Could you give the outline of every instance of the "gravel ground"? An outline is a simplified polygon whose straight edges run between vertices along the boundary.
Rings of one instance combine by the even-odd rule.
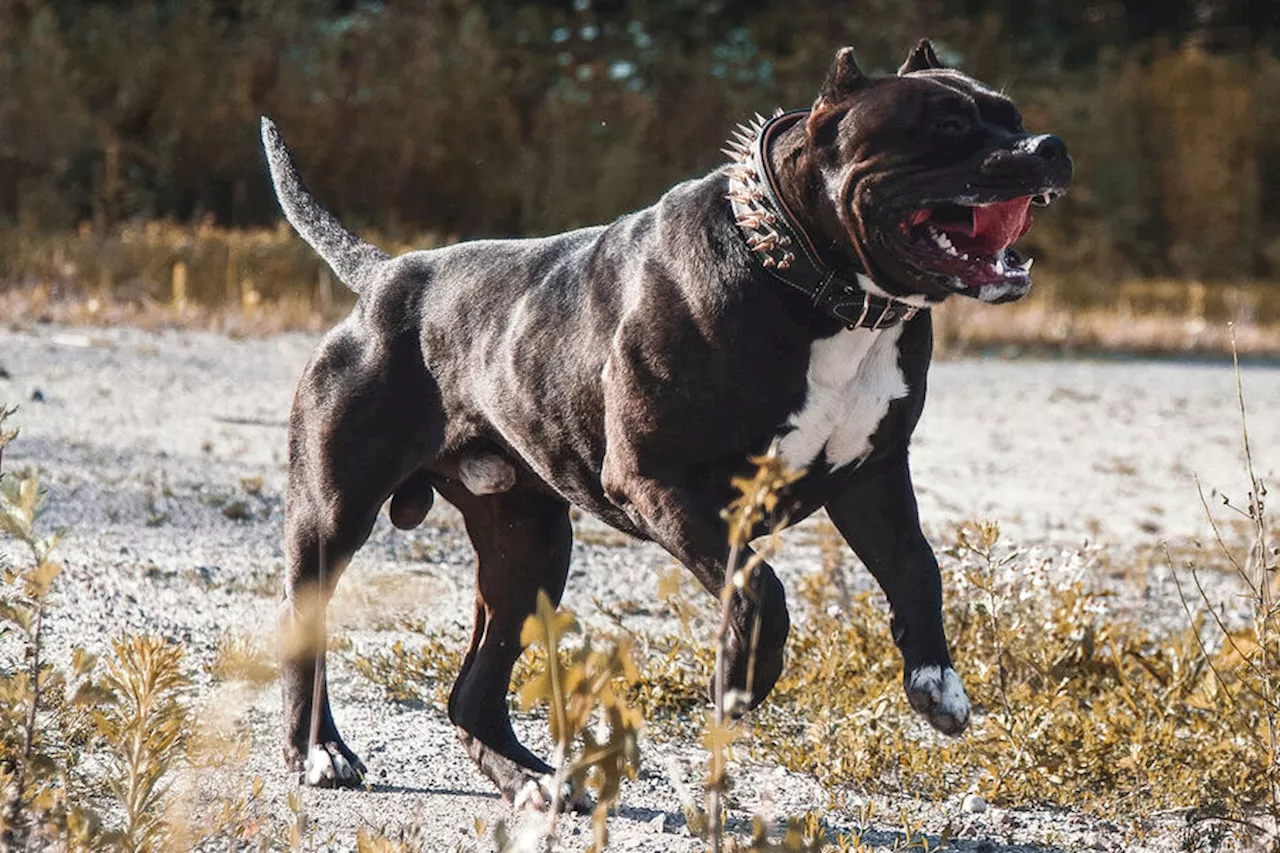
[[[316,338],[296,333],[243,341],[205,333],[31,326],[0,331],[0,401],[20,404],[21,438],[5,452],[6,470],[37,467],[50,494],[45,524],[67,529],[59,552],[65,564],[52,631],[56,643],[102,647],[119,632],[155,632],[181,641],[194,662],[209,661],[219,634],[230,630],[265,635],[273,621],[280,566],[286,418],[293,387]],[[1233,376],[1229,363],[1116,360],[973,360],[938,363],[931,374],[931,395],[914,447],[913,464],[925,526],[937,533],[966,518],[998,518],[1009,539],[1027,546],[1071,546],[1099,540],[1122,554],[1206,534],[1192,473],[1209,488],[1244,494]],[[440,506],[416,532],[400,534],[383,519],[347,574],[335,608],[354,650],[334,660],[331,682],[339,726],[372,770],[372,792],[310,792],[305,800],[319,837],[335,850],[351,847],[356,828],[416,825],[434,849],[492,849],[491,840],[477,840],[477,820],[491,826],[512,814],[473,768],[439,709],[398,706],[350,668],[349,660],[363,648],[385,648],[396,636],[391,617],[409,615],[461,636],[470,628],[472,557],[453,510]],[[997,808],[965,815],[959,790],[950,800],[912,805],[932,832],[955,820],[956,850],[1177,850],[1172,822],[1147,825],[1138,841],[1128,829],[1069,812]],[[698,850],[681,817],[679,788],[698,784],[702,751],[679,739],[645,743],[646,771],[624,790],[624,807],[611,821],[612,849],[638,851]],[[582,519],[565,603],[591,622],[603,604],[634,598],[656,606],[656,576],[671,560],[654,546],[624,542],[592,521]],[[830,794],[809,777],[746,763],[735,770],[740,801],[730,816],[742,826],[752,812],[782,815],[828,806]],[[279,765],[276,691],[239,698],[256,743],[242,776],[262,775],[271,807],[283,813],[291,783]],[[1280,366],[1245,367],[1254,454],[1265,476],[1280,454]],[[789,587],[818,566],[818,550],[802,525],[774,563]],[[1145,618],[1177,625],[1178,605],[1156,572],[1141,595]],[[561,850],[585,849],[591,843],[589,822],[569,816],[561,822]],[[534,751],[548,752],[543,721],[522,717],[517,725]],[[896,820],[876,821],[865,840],[885,846],[895,843]],[[197,675],[199,701],[230,703],[202,675]],[[848,807],[831,812],[834,824],[849,826],[856,816]],[[879,814],[895,815],[898,803],[881,797]],[[243,787],[241,779],[204,781]],[[515,816],[517,826],[542,818]]]

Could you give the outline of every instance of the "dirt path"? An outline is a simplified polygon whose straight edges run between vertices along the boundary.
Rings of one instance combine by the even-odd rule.
[[[6,469],[37,467],[50,494],[45,524],[67,528],[54,638],[100,648],[118,632],[154,632],[182,641],[193,661],[208,661],[223,631],[264,635],[273,621],[280,565],[286,417],[293,386],[316,339],[298,334],[240,341],[202,333],[36,327],[0,333],[0,401],[20,404],[21,438],[5,452]],[[1074,544],[1092,536],[1130,553],[1161,539],[1200,536],[1206,531],[1191,475],[1237,496],[1243,492],[1233,378],[1228,364],[1129,361],[973,360],[937,364],[912,460],[926,526],[935,532],[974,517],[997,517],[1010,537],[1024,544]],[[362,650],[385,648],[404,634],[394,616],[422,618],[432,627],[462,634],[470,626],[471,556],[454,514],[445,507],[412,534],[397,533],[383,519],[345,577],[337,616],[353,646],[335,661],[331,680],[339,725],[373,772],[373,792],[309,793],[308,810],[337,850],[350,846],[355,828],[415,824],[442,850],[492,848],[476,839],[476,819],[490,826],[511,813],[470,765],[441,710],[394,704],[349,665]],[[920,807],[932,832],[957,817],[962,850],[1029,850],[1048,840],[1062,849],[1177,849],[1174,835],[1157,831],[1148,841],[1132,842],[1114,827],[1068,813],[994,808],[979,816],[960,816],[958,791],[950,800]],[[676,783],[697,786],[703,752],[679,741],[645,743],[646,771],[624,791],[624,808],[611,822],[614,850],[672,851],[699,849],[683,825]],[[592,522],[582,522],[565,604],[591,621],[597,605],[635,597],[656,606],[657,574],[670,560],[653,546],[627,543]],[[739,819],[757,810],[780,815],[827,806],[829,797],[811,778],[751,764],[738,770]],[[291,784],[278,765],[275,690],[248,698],[243,717],[256,739],[244,776],[263,775],[272,807],[282,811]],[[1258,366],[1244,369],[1256,458],[1280,465],[1280,368]],[[817,566],[817,551],[801,529],[775,563],[789,586]],[[562,826],[563,849],[583,849],[591,842],[588,822],[569,817]],[[544,721],[523,717],[518,727],[535,751],[547,752]],[[891,845],[896,822],[875,825],[867,840]],[[1171,620],[1177,618],[1176,603],[1166,596],[1148,604]],[[832,813],[835,824],[855,819],[849,810]],[[206,677],[197,695],[213,695]]]

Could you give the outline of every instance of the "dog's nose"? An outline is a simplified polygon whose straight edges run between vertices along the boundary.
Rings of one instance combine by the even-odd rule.
[[[1054,135],[1042,135],[1036,138],[1032,153],[1046,160],[1051,160],[1063,158],[1067,156],[1066,146],[1062,139]]]

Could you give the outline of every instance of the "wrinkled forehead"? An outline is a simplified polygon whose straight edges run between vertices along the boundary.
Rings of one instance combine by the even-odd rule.
[[[916,80],[928,83],[943,89],[977,98],[986,98],[1007,101],[1006,97],[986,84],[960,71],[953,69],[939,68],[916,71],[903,75],[904,79]]]

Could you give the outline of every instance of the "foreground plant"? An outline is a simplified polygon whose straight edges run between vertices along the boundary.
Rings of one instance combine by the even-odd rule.
[[[104,685],[117,700],[94,713],[95,730],[109,748],[108,786],[125,811],[124,825],[112,839],[127,850],[156,849],[168,830],[164,819],[163,806],[168,789],[166,779],[180,759],[189,730],[190,715],[178,697],[188,684],[181,667],[182,651],[159,637],[145,636],[113,640],[114,657],[108,660]]]
[[[1242,554],[1228,545],[1218,520],[1212,514],[1202,488],[1199,495],[1220,554],[1244,588],[1250,617],[1246,625],[1229,626],[1219,614],[1221,607],[1206,591],[1194,561],[1186,564],[1200,604],[1201,615],[1195,615],[1166,548],[1166,557],[1204,663],[1217,689],[1214,698],[1228,724],[1254,747],[1262,796],[1250,802],[1212,801],[1197,804],[1198,808],[1187,816],[1190,825],[1206,820],[1228,823],[1221,833],[1263,836],[1270,850],[1280,852],[1280,605],[1277,601],[1277,560],[1280,550],[1273,541],[1266,506],[1267,488],[1255,470],[1238,355],[1232,346],[1242,445],[1248,488],[1243,507],[1224,496],[1222,504],[1246,521],[1250,534]],[[1206,614],[1216,635],[1215,652],[1201,635]],[[1260,826],[1240,806],[1257,805],[1268,823]]]
[[[753,476],[734,478],[730,483],[738,493],[723,513],[727,523],[730,549],[721,592],[721,619],[716,638],[712,703],[713,708],[703,740],[711,758],[707,784],[708,832],[714,853],[719,853],[723,841],[721,797],[729,787],[726,769],[729,748],[737,735],[726,719],[745,708],[752,692],[749,676],[745,695],[739,696],[727,690],[727,656],[733,595],[740,590],[749,597],[754,588],[753,573],[778,546],[777,533],[786,527],[786,519],[777,517],[782,492],[803,475],[803,471],[792,471],[784,464],[775,444],[766,454],[751,460],[756,467]],[[755,529],[767,522],[771,535],[770,544],[758,550],[745,562],[740,559]],[[755,671],[755,655],[759,644],[761,609],[757,600],[749,645],[749,660],[746,671],[750,674]]]
[[[113,654],[106,662],[106,675],[98,677],[98,657],[74,647],[68,664],[60,666],[49,658],[47,616],[56,602],[55,583],[62,568],[52,556],[59,535],[41,535],[37,524],[46,499],[35,474],[17,476],[0,472],[0,533],[27,551],[24,569],[8,563],[16,557],[6,554],[0,597],[0,635],[20,649],[20,657],[12,667],[0,660],[0,851],[57,847],[68,850],[150,850],[163,848],[185,830],[166,821],[166,780],[182,764],[184,744],[192,732],[191,719],[179,697],[188,682],[181,668],[181,652],[171,644],[154,637],[119,638],[113,642]],[[123,818],[117,827],[108,826],[98,808],[114,802]],[[4,430],[3,420],[12,413],[0,407],[0,450],[17,433]],[[91,753],[95,762],[81,761]]]
[[[568,611],[557,612],[544,591],[538,590],[536,611],[526,619],[521,636],[521,645],[538,647],[545,652],[546,666],[519,689],[520,707],[527,709],[543,701],[548,704],[550,731],[556,746],[552,763],[555,768],[550,809],[552,831],[563,803],[566,786],[579,797],[591,786],[596,792],[596,804],[592,814],[594,837],[593,850],[603,850],[607,843],[607,818],[609,810],[617,803],[623,778],[634,778],[639,765],[638,737],[643,721],[639,712],[630,707],[617,681],[632,682],[638,678],[626,641],[604,651],[593,649],[589,639],[578,649],[564,653],[560,646],[566,635],[577,630],[577,619]],[[601,725],[597,730],[591,723],[598,717]]]
[[[10,666],[0,662],[0,851],[57,843],[69,849],[89,848],[99,840],[100,821],[94,812],[75,803],[83,781],[79,772],[80,747],[91,737],[90,713],[110,699],[108,691],[92,677],[97,659],[80,648],[73,649],[70,668],[58,669],[47,658],[46,615],[53,602],[53,585],[62,568],[52,557],[58,535],[42,536],[35,529],[45,498],[34,473],[19,477],[0,472],[0,533],[28,551],[25,569],[12,565],[15,555],[0,555],[3,585],[0,589],[0,635],[21,648],[21,659]],[[17,435],[17,430],[6,430],[3,423],[13,412],[0,405],[0,451]]]

